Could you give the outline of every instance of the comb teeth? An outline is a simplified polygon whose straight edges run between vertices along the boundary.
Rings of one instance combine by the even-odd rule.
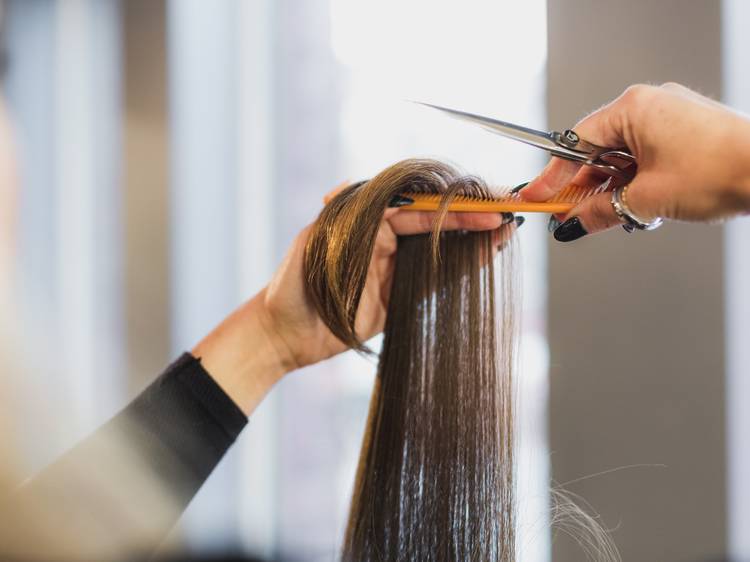
[[[568,185],[552,198],[544,202],[533,202],[522,200],[519,193],[512,193],[507,189],[494,196],[478,196],[458,195],[452,198],[447,210],[458,212],[525,212],[566,213],[587,197],[606,190],[610,182],[606,182],[600,186],[588,188],[573,184]],[[414,199],[415,203],[401,208],[405,210],[437,210],[440,206],[444,196],[440,194],[428,194],[409,192],[405,192],[401,195]]]

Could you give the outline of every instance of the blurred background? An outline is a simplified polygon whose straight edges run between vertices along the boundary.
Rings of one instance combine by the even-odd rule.
[[[1,5],[5,47],[4,93],[14,133],[17,163],[14,265],[19,330],[29,373],[16,400],[25,407],[22,436],[32,474],[113,414],[228,313],[265,284],[296,233],[316,217],[324,194],[341,181],[367,178],[399,159],[420,155],[448,160],[500,187],[530,180],[546,161],[542,153],[452,121],[408,101],[420,100],[492,115],[537,128],[566,128],[632,83],[678,81],[741,109],[750,109],[750,43],[743,25],[750,20],[750,4],[740,0],[674,0],[617,2],[613,0],[463,0],[4,0]],[[561,484],[590,503],[613,534],[625,560],[702,561],[750,557],[750,427],[747,335],[750,225],[742,220],[727,226],[671,225],[657,232],[627,237],[620,231],[564,246],[548,242],[545,217],[531,217],[519,234],[522,249],[523,323],[519,397],[520,559],[524,562],[577,562],[583,555],[572,541],[549,530],[549,487]],[[351,353],[284,379],[253,417],[240,440],[192,504],[170,541],[196,553],[234,551],[316,560],[334,560],[342,537],[375,364]]]

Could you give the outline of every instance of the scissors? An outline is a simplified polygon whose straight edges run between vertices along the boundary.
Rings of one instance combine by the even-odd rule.
[[[436,109],[458,119],[478,125],[493,133],[543,149],[555,156],[595,168],[608,176],[630,182],[635,174],[637,167],[636,158],[625,148],[614,148],[602,147],[582,139],[572,130],[544,132],[483,116],[422,102],[415,103]]]

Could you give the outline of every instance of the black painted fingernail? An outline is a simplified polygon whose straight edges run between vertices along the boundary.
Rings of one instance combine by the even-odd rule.
[[[414,203],[413,199],[400,195],[393,196],[388,205],[388,207],[401,207],[410,205]]]
[[[624,230],[629,234],[633,233],[635,231],[635,227],[630,224],[623,224],[622,226],[623,230]]]
[[[572,217],[564,222],[554,231],[553,235],[556,240],[562,242],[568,242],[576,240],[586,235],[587,232],[582,225],[578,217]]]
[[[518,228],[522,225],[524,224],[525,220],[526,220],[524,216],[516,216],[515,219],[516,228]]]
[[[553,215],[551,215],[547,226],[547,230],[551,233],[555,231],[561,224],[560,220],[558,219]]]
[[[500,223],[504,225],[506,224],[510,224],[514,219],[514,214],[510,212],[503,212],[501,213],[500,214],[502,219],[502,223]]]
[[[523,183],[518,185],[512,189],[510,191],[511,194],[513,194],[517,193],[529,184],[531,182],[525,182]]]

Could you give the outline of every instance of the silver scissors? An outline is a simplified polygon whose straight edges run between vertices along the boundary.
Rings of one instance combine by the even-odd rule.
[[[637,168],[636,158],[625,148],[609,148],[599,146],[581,139],[573,130],[569,129],[562,132],[544,132],[487,117],[422,102],[415,103],[436,109],[458,119],[476,124],[493,133],[543,149],[555,156],[598,169],[608,176],[628,181],[634,176]]]

